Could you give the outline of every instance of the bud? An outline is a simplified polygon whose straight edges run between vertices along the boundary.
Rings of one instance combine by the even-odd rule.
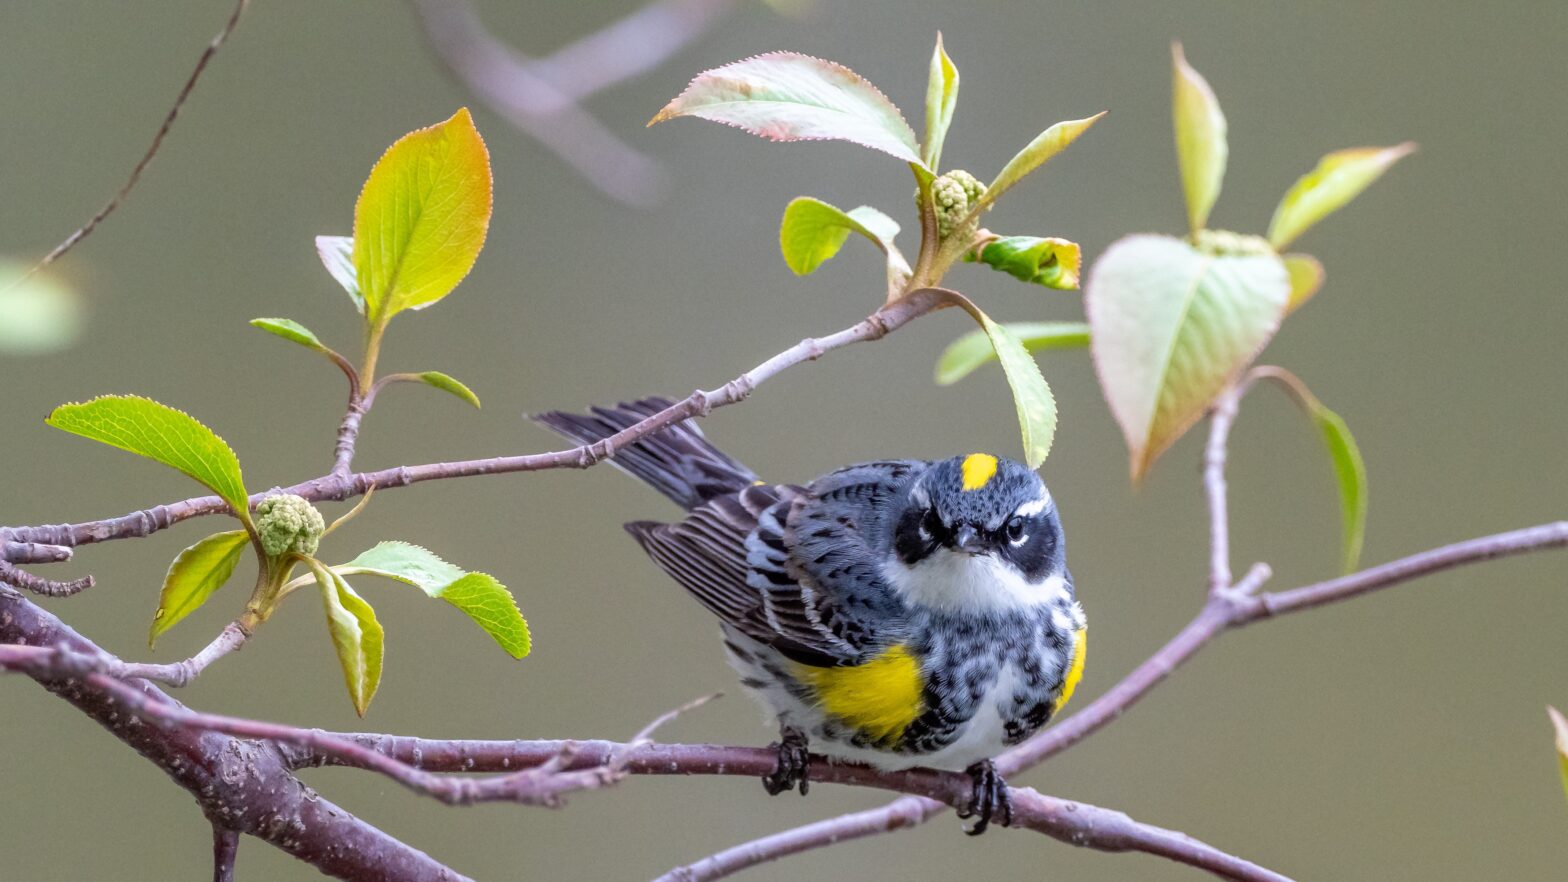
[[[940,237],[945,238],[951,234],[956,226],[969,212],[987,187],[967,171],[954,170],[937,177],[932,184],[932,200]]]
[[[319,546],[320,539],[326,528],[322,515],[305,498],[290,494],[277,494],[266,498],[257,505],[255,522],[263,550],[273,559],[289,552],[314,555]]]

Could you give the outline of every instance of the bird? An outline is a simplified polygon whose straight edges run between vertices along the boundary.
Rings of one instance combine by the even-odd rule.
[[[623,526],[654,562],[718,619],[729,663],[780,725],[776,769],[762,779],[768,794],[809,790],[809,749],[835,761],[861,762],[886,771],[921,766],[969,774],[972,796],[958,816],[974,819],[967,832],[978,836],[996,819],[1010,825],[1014,808],[993,758],[1041,729],[1069,700],[1084,672],[1087,624],[1067,566],[1062,525],[1054,500],[1037,472],[1018,462],[981,452],[940,460],[884,459],[846,465],[804,484],[770,483],[711,444],[689,418],[613,450],[608,462],[652,487],[686,511],[678,522],[634,521]],[[554,411],[533,418],[578,445],[599,442],[673,406],[668,399],[653,397],[578,414]]]

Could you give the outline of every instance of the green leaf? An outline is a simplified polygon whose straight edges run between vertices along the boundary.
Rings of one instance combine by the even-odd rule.
[[[913,131],[896,106],[864,78],[842,65],[792,52],[770,52],[703,72],[649,122],[650,126],[673,118],[690,116],[730,125],[774,141],[843,140],[880,151],[924,168]]]
[[[1195,233],[1206,226],[1209,214],[1221,190],[1228,154],[1226,136],[1227,126],[1217,98],[1207,82],[1185,59],[1181,43],[1172,43],[1173,67],[1173,118],[1180,175],[1186,199],[1190,229]]]
[[[1368,482],[1363,458],[1348,427],[1340,416],[1319,403],[1313,410],[1311,415],[1321,433],[1332,463],[1338,485],[1342,520],[1342,533],[1343,571],[1348,574],[1356,570],[1364,540],[1367,511]]]
[[[931,61],[925,105],[925,134],[922,157],[928,169],[934,171],[938,169],[946,135],[953,118],[959,86],[959,74],[943,45],[942,36],[939,32]]]
[[[466,107],[442,123],[410,133],[394,143],[374,166],[356,204],[354,232],[356,278],[372,325],[382,324],[403,309],[421,309],[446,297],[469,272],[484,244],[492,211],[492,179],[488,153]]]
[[[1547,710],[1554,729],[1555,739],[1555,746],[1558,757],[1560,771],[1565,791],[1568,795],[1568,720],[1555,708],[1548,706]]]
[[[467,573],[424,548],[404,542],[384,541],[369,549],[350,562],[332,569],[341,575],[368,574],[391,579],[419,588],[431,597],[446,600],[466,614],[512,656],[520,659],[528,654],[530,645],[528,626],[509,591],[491,576],[481,573]]]
[[[84,320],[82,304],[76,293],[57,278],[42,272],[35,272],[29,278],[30,266],[18,262],[0,261],[0,355],[39,355],[58,351],[73,345],[80,336]]]
[[[1326,275],[1323,265],[1313,256],[1299,253],[1281,255],[1290,279],[1291,289],[1286,311],[1287,315],[1297,310],[1319,290],[1324,282]]]
[[[211,489],[227,502],[242,520],[248,520],[248,502],[238,458],[230,447],[207,427],[183,412],[144,397],[111,395],[57,407],[45,421],[53,427],[107,444],[155,460],[182,472]]]
[[[449,393],[472,405],[477,409],[481,407],[481,402],[475,393],[463,383],[443,373],[435,371],[427,371],[412,375],[418,380],[426,384]]]
[[[983,246],[977,260],[1026,282],[1057,289],[1074,289],[1078,288],[1081,263],[1081,250],[1078,244],[1064,239],[1015,236],[996,239]],[[973,262],[977,259],[972,251],[965,254],[965,261]]]
[[[1313,225],[1350,202],[1396,162],[1417,148],[1412,141],[1395,146],[1382,148],[1356,148],[1338,151],[1324,156],[1313,171],[1302,177],[1286,192],[1272,218],[1267,237],[1276,250],[1282,250]]]
[[[350,236],[330,236],[322,235],[315,238],[315,242],[318,256],[333,279],[339,283],[349,295],[357,310],[362,316],[365,312],[365,301],[360,289],[353,253],[354,239]]]
[[[938,360],[935,378],[937,384],[945,386],[955,383],[986,363],[996,360],[996,352],[984,330],[976,330],[963,335],[947,347]],[[1088,347],[1090,338],[1089,326],[1083,323],[1069,322],[1016,322],[1002,325],[1031,352]]]
[[[1047,457],[1053,440],[1057,416],[1054,398],[1035,361],[1021,342],[1008,328],[995,322],[971,303],[960,301],[962,305],[981,326],[1000,362],[1012,392],[1021,432],[1026,464],[1031,468],[1037,468]]]
[[[358,715],[364,716],[378,688],[382,673],[384,650],[384,631],[375,616],[373,608],[357,594],[339,574],[311,559],[309,564],[315,575],[322,594],[329,633],[340,662],[351,699]]]
[[[248,534],[243,530],[214,533],[180,552],[172,563],[166,575],[149,634],[149,646],[154,645],[157,638],[203,604],[212,594],[229,580],[248,542]]]
[[[972,211],[977,212],[993,204],[1002,194],[1068,146],[1106,114],[1102,112],[1086,119],[1060,122],[1045,130],[1008,162],[983,193]]]
[[[326,347],[313,332],[296,322],[283,318],[258,318],[250,321],[251,326],[319,352],[326,352]]]
[[[796,197],[786,208],[780,226],[781,251],[788,266],[798,275],[808,275],[837,254],[851,231],[863,235],[892,259],[897,252],[891,242],[899,230],[898,224],[879,210],[868,206],[861,206],[847,213],[825,202],[809,197]],[[896,259],[902,265],[902,256]]]
[[[1272,253],[1224,256],[1202,254],[1187,243],[1165,236],[1133,235],[1112,244],[1091,269],[1084,305],[1092,332],[1091,348],[1105,397],[1127,441],[1132,479],[1139,480],[1159,454],[1200,418],[1215,398],[1251,361],[1273,335],[1283,315],[1291,286],[1283,263]]]

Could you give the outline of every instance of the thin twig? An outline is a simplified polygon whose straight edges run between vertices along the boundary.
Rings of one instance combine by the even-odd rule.
[[[85,224],[72,233],[53,249],[19,280],[18,284],[50,265],[96,229],[98,225],[119,207],[138,183],[142,174],[156,155],[195,86],[211,60],[234,31],[247,7],[250,0],[238,0],[224,26],[212,39],[202,53],[156,133],[149,147],[133,169],[127,180],[108,202]]]
[[[161,664],[120,662],[105,672],[119,678],[140,678],[178,688],[186,686],[217,660],[241,648],[251,635],[240,622],[230,622],[213,641],[194,656],[179,662]]]
[[[214,860],[214,882],[234,882],[234,868],[237,857],[239,838],[238,833],[214,823],[212,824]]]
[[[1232,582],[1227,495],[1225,472],[1228,437],[1237,415],[1240,400],[1245,390],[1245,386],[1233,384],[1220,393],[1210,411],[1210,432],[1204,454],[1203,480],[1210,517],[1211,554],[1210,559],[1209,592],[1213,594],[1229,588]]]

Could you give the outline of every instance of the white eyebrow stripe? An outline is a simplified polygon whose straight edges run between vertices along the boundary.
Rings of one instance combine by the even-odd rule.
[[[1014,513],[1017,517],[1032,517],[1041,513],[1049,506],[1051,501],[1048,497],[1027,502],[1017,508]]]

